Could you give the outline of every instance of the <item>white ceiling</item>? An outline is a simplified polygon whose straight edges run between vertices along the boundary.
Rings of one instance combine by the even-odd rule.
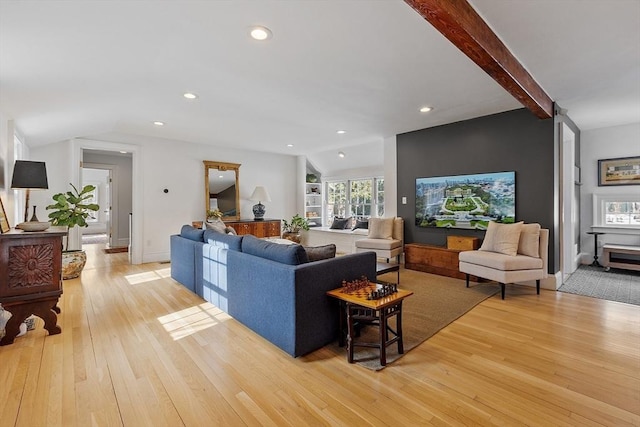
[[[335,169],[337,150],[346,151],[349,168],[382,164],[382,150],[362,150],[369,144],[379,148],[383,137],[522,107],[515,100],[436,31],[410,7],[401,0],[215,1],[56,1],[0,0],[0,111],[14,119],[18,130],[32,147],[75,137],[112,138],[136,135],[287,154],[308,154],[321,171]],[[470,0],[472,4],[541,85],[583,130],[640,121],[640,0],[530,0]],[[271,28],[274,37],[263,43],[248,38],[248,27],[258,24]],[[200,97],[190,102],[181,96],[189,90]],[[417,112],[423,104],[435,107],[430,114]],[[162,127],[153,126],[155,119],[167,123]],[[359,147],[351,157],[347,149],[352,146]]]

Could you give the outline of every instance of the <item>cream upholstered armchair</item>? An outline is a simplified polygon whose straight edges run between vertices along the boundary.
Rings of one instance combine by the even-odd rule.
[[[469,287],[469,276],[472,275],[498,282],[501,287],[501,298],[505,299],[505,284],[536,280],[536,293],[540,293],[540,280],[547,277],[548,263],[548,248],[549,230],[540,228],[540,224],[499,224],[490,222],[482,245],[479,250],[459,252],[459,271],[466,274],[466,286]]]
[[[403,252],[404,224],[403,218],[397,217],[393,218],[369,218],[368,230],[369,229],[367,238],[355,241],[356,252],[360,252],[371,251],[376,252],[377,257],[382,258],[386,258],[388,263],[391,258],[396,258],[397,262],[400,263],[400,256]]]

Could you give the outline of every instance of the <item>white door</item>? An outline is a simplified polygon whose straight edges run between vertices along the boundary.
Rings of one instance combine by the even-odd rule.
[[[113,235],[112,230],[114,226],[113,221],[114,216],[112,215],[113,209],[112,201],[114,200],[113,195],[113,166],[85,163],[82,169],[82,186],[89,185],[95,186],[93,202],[97,203],[101,207],[98,211],[94,213],[93,217],[88,220],[88,227],[81,229],[82,234],[106,234],[109,247],[113,246]]]

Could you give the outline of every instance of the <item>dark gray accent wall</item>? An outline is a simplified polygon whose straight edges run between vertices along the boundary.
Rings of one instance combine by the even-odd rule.
[[[554,119],[540,120],[524,108],[507,112],[397,135],[398,215],[405,218],[405,243],[422,243],[445,246],[448,235],[484,237],[484,231],[457,229],[421,228],[415,226],[415,178],[509,171],[516,171],[516,221],[539,222],[542,227],[550,229],[549,272],[556,272],[554,252],[556,245],[554,239]],[[407,204],[402,204],[402,197],[407,197]]]

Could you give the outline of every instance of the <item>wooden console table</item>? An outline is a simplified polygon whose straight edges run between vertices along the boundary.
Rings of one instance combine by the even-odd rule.
[[[239,235],[251,234],[259,238],[272,237],[281,237],[281,219],[265,219],[260,221],[250,220],[225,221],[225,224],[235,229],[236,233]]]
[[[44,328],[52,335],[60,333],[62,329],[57,326],[57,314],[60,310],[57,306],[59,298],[62,293],[62,237],[66,235],[66,227],[52,227],[44,232],[26,232],[19,230],[13,230],[8,233],[0,234],[0,302],[12,315],[5,327],[5,335],[0,341],[0,345],[12,344],[19,331],[20,324],[28,317],[33,314],[44,320]]]
[[[444,247],[415,243],[405,244],[405,268],[430,273],[461,279],[466,279],[466,274],[459,272],[459,262],[458,255],[464,250],[458,249],[448,249]],[[479,277],[469,276],[472,281],[479,281]]]
[[[224,221],[226,225],[232,227],[236,232],[239,235],[251,234],[259,238],[276,237],[281,237],[281,220],[277,219],[251,220],[246,220]],[[203,221],[193,221],[192,226],[196,228],[203,228]]]

